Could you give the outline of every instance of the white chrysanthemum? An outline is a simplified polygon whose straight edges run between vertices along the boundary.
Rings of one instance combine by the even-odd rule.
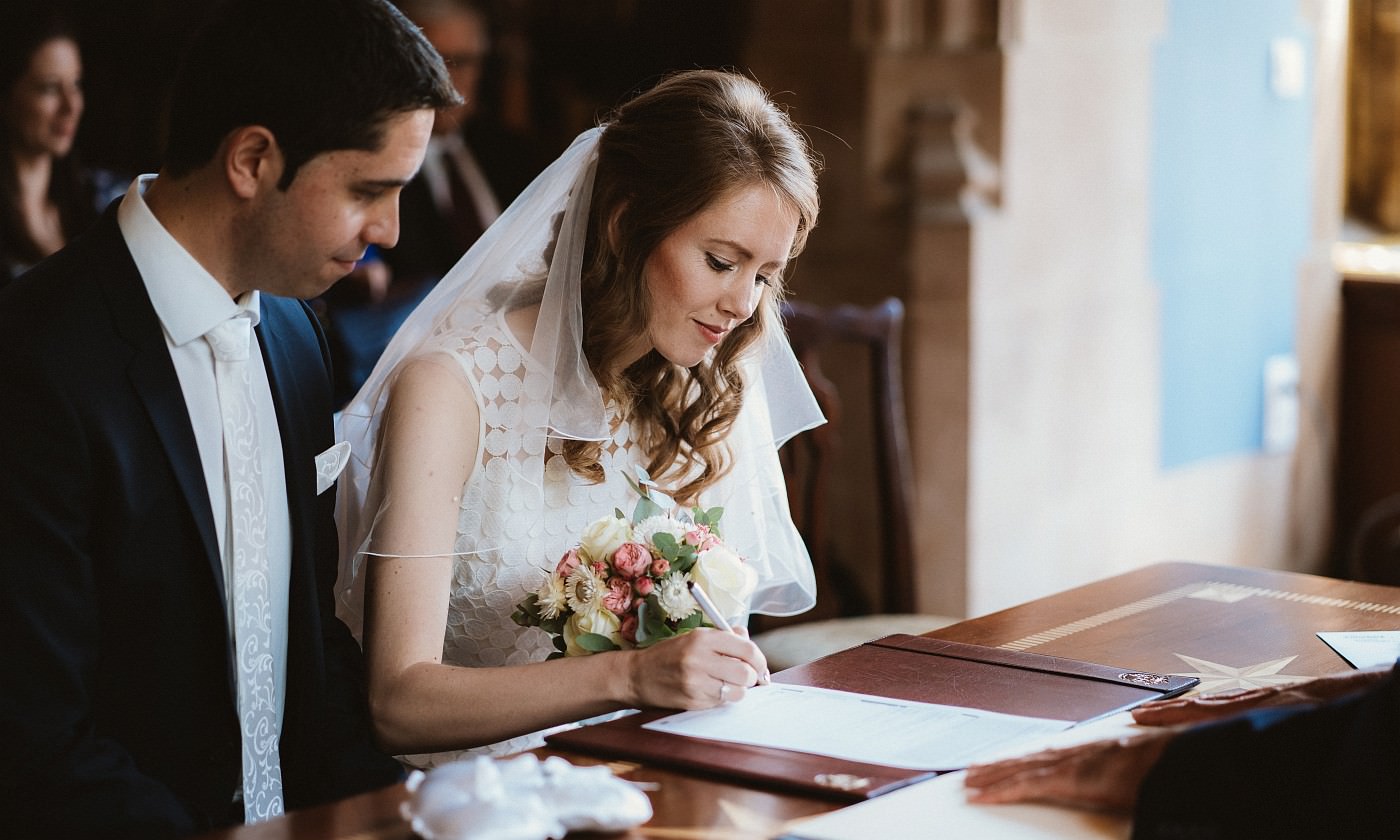
[[[537,591],[537,602],[541,617],[548,619],[553,619],[560,615],[568,605],[568,600],[565,580],[558,575],[551,573]]]
[[[678,543],[682,540],[687,530],[685,524],[667,515],[657,515],[644,519],[633,527],[634,540],[649,546],[654,545],[653,538],[656,533],[667,533],[674,537]]]
[[[605,582],[589,564],[582,562],[568,577],[564,586],[566,599],[569,607],[577,613],[586,612],[604,609],[603,598],[607,591]]]
[[[679,572],[671,572],[662,578],[658,583],[655,590],[660,608],[667,619],[673,621],[680,621],[691,615],[699,607],[687,588],[687,577]]]

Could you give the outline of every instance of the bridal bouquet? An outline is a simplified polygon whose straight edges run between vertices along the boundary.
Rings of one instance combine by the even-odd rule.
[[[674,502],[657,489],[644,470],[638,468],[638,479],[627,478],[640,497],[630,521],[619,509],[587,526],[575,547],[568,550],[538,589],[518,604],[511,618],[522,627],[539,627],[552,635],[556,651],[550,658],[648,646],[709,623],[686,586],[692,580],[700,584],[725,618],[738,622],[743,616],[758,579],[754,569],[721,541],[719,526],[723,508],[697,509],[674,514]]]

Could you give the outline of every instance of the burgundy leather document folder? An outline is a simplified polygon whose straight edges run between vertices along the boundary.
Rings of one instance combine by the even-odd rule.
[[[1140,703],[1181,694],[1198,683],[1196,678],[1154,674],[1074,660],[899,634],[879,639],[776,674],[773,681],[928,703],[968,707],[1009,714],[1081,722],[1130,708]],[[603,723],[551,734],[546,740],[553,748],[674,768],[782,791],[850,802],[864,800],[933,776],[939,772],[875,765],[807,753],[696,738],[646,729],[642,726],[671,712],[643,712]]]

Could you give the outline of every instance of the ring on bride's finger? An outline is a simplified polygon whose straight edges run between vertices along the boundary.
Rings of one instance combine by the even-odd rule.
[[[728,683],[722,681],[719,691],[719,703],[725,703],[730,687]]]

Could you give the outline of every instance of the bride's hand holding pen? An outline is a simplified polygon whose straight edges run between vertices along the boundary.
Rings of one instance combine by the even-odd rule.
[[[746,630],[736,631],[733,627],[721,613],[699,583],[694,581],[690,581],[686,584],[692,596],[715,628],[724,632],[737,632],[746,638],[748,637]],[[765,685],[771,682],[771,676],[766,666],[758,672],[757,685]],[[721,700],[726,696],[728,685],[721,687]]]

